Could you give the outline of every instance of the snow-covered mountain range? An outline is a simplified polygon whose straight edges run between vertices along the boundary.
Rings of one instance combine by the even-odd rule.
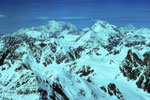
[[[150,29],[145,28],[137,29],[130,25],[130,26],[118,28],[115,26],[103,21],[97,21],[92,27],[83,29],[78,29],[71,24],[63,22],[49,21],[42,26],[19,30],[11,34],[0,35],[0,99],[3,100],[150,100]]]

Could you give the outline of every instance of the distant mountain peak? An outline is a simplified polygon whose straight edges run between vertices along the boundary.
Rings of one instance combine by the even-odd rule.
[[[123,32],[135,32],[137,29],[131,24],[129,24],[123,27],[120,27],[120,31]]]
[[[48,21],[43,25],[45,26],[49,26],[51,28],[56,28],[54,29],[59,28],[63,28],[69,30],[70,28],[77,29],[75,26],[69,23],[64,22],[60,21],[50,20],[52,21]]]
[[[117,27],[108,23],[104,21],[99,20],[91,27],[94,31],[98,31],[103,29],[104,30],[114,30],[114,28],[118,28]]]
[[[65,34],[70,34],[71,32],[74,33],[71,31],[78,31],[78,29],[76,27],[69,23],[61,22],[53,20],[51,21],[47,21],[45,24],[38,27],[34,27],[30,28],[21,29],[14,33],[14,35],[27,35],[27,36],[36,38],[37,35],[39,37],[37,38],[42,37],[47,38],[54,37],[58,37]],[[33,35],[35,36],[32,36]]]

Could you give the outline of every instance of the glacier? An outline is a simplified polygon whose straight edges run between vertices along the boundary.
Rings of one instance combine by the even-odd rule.
[[[70,23],[60,22],[52,20],[38,27],[27,28],[21,29],[11,34],[6,34],[0,35],[0,99],[3,100],[72,100],[150,100],[150,29],[146,28],[137,29],[131,25],[124,27],[119,28],[104,21],[98,20],[93,26],[89,28],[79,29]]]

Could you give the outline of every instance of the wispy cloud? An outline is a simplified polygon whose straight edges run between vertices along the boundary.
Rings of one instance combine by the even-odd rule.
[[[38,17],[39,20],[87,20],[85,19],[89,20],[87,19],[91,20],[91,18],[85,17]]]
[[[5,15],[1,14],[0,13],[0,18],[2,18],[7,17]]]

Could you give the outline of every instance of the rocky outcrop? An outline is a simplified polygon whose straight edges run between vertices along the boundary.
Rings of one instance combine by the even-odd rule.
[[[109,94],[110,96],[114,96],[118,98],[120,100],[125,100],[123,97],[122,93],[121,93],[114,83],[109,83],[111,84],[107,84],[109,85],[105,87],[105,86],[100,87],[100,89],[101,89],[105,92]]]
[[[145,67],[145,69],[144,69],[142,74],[141,72],[141,75],[136,83],[138,87],[143,89],[143,90],[148,92],[149,94],[150,92],[150,52],[146,52],[143,56],[145,57],[143,62]]]
[[[140,74],[142,70],[143,62],[136,54],[137,53],[134,53],[130,50],[129,50],[125,59],[122,63],[120,69],[125,77],[129,78],[130,79],[136,80]]]
[[[150,53],[148,52],[144,53],[144,60],[143,60],[140,58],[139,58],[137,54],[132,52],[133,51],[129,50],[127,55],[125,59],[122,63],[120,67],[120,69],[124,76],[128,78],[130,80],[136,80],[136,84],[138,87],[143,89],[143,90],[148,92],[149,94],[150,92],[150,70],[149,72],[150,68],[150,55],[149,57]]]

